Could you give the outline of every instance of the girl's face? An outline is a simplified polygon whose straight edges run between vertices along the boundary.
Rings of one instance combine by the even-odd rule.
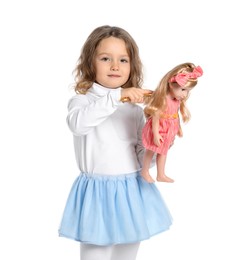
[[[96,52],[95,59],[94,63],[96,72],[96,81],[100,84],[105,87],[114,89],[120,87],[125,84],[128,80],[130,75],[130,59],[128,54],[126,48],[125,42],[121,39],[120,39],[114,37],[110,37],[102,40],[97,47]]]
[[[185,99],[189,94],[190,90],[190,88],[184,87],[179,86],[177,83],[170,83],[170,96],[175,99],[180,101]]]

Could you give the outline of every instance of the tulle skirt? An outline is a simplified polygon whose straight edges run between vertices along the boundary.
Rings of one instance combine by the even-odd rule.
[[[148,183],[137,173],[114,176],[98,175],[81,173],[76,179],[71,189],[69,196],[67,200],[59,230],[59,236],[70,238],[85,243],[99,245],[107,245],[139,242],[168,229],[172,223],[172,217],[159,191],[154,183]]]

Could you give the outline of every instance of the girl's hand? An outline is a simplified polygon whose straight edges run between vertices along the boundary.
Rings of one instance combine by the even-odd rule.
[[[123,89],[121,91],[121,101],[126,102],[128,101],[132,103],[143,103],[144,101],[144,96],[149,94],[150,95],[151,95],[153,91],[149,90],[142,89],[133,87],[129,88]]]
[[[153,140],[155,145],[160,146],[163,141],[164,141],[162,136],[160,134],[156,134],[158,135],[154,136],[154,140]]]

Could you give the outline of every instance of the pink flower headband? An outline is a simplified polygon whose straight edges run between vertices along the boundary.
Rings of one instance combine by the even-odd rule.
[[[188,80],[189,79],[195,79],[203,75],[203,71],[201,67],[200,66],[196,66],[198,67],[194,68],[193,72],[185,73],[180,73],[172,77],[169,81],[170,82],[175,82],[179,84],[180,86],[184,87]]]

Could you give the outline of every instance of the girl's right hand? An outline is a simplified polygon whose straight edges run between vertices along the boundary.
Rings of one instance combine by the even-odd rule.
[[[121,91],[121,101],[126,102],[128,101],[132,103],[143,103],[144,101],[145,95],[150,95],[154,92],[150,90],[147,90],[133,87],[129,88],[123,89]]]

